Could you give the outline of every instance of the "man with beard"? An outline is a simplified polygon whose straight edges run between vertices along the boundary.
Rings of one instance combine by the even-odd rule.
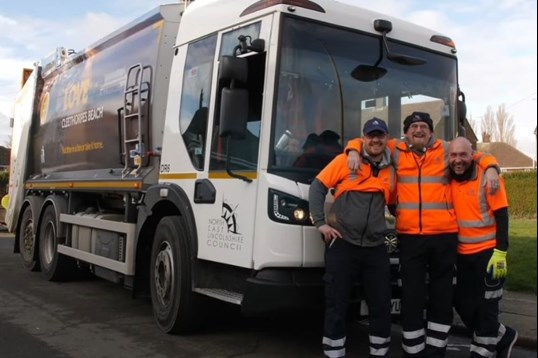
[[[385,206],[393,192],[395,175],[390,159],[390,153],[386,146],[388,138],[388,129],[384,120],[373,118],[365,123],[363,130],[363,162],[360,171],[349,171],[347,164],[347,156],[343,153],[338,155],[319,173],[310,186],[309,197],[311,219],[320,232],[325,243],[325,319],[322,343],[325,356],[333,358],[345,357],[346,323],[349,301],[356,278],[360,278],[369,311],[369,351],[371,357],[384,357],[388,355],[390,342],[391,310],[390,259],[384,244],[384,235],[387,228],[385,220]],[[333,187],[335,200],[326,219],[324,205],[327,193]]]

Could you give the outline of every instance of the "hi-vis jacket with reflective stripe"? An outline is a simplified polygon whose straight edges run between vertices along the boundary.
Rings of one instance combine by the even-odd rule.
[[[449,183],[448,156],[448,143],[440,140],[434,140],[432,144],[420,155],[409,149],[405,141],[397,141],[393,151],[393,159],[398,178],[397,187],[396,229],[398,233],[408,234],[422,234],[429,235],[459,232],[452,203],[451,189]]]
[[[500,187],[492,196],[484,186],[485,180],[485,171],[474,164],[473,174],[470,179],[465,181],[460,181],[452,180],[451,184],[453,203],[456,214],[459,227],[458,239],[459,237],[458,254],[473,254],[488,249],[496,247],[496,223],[494,215],[494,211],[508,207],[508,203],[503,178],[499,177],[500,183]]]
[[[343,193],[351,191],[358,192],[381,192],[384,197],[385,203],[389,203],[393,192],[396,178],[393,166],[391,165],[389,151],[387,150],[385,155],[386,159],[379,167],[379,173],[374,175],[372,165],[366,161],[364,161],[359,171],[351,174],[347,168],[347,155],[341,154],[334,158],[332,163],[328,165],[317,175],[316,179],[320,180],[326,187],[330,188],[335,187],[334,199],[338,199]]]
[[[415,153],[409,149],[405,141],[393,139],[388,142],[388,146],[392,153],[393,163],[396,168],[397,177],[396,194],[397,199],[396,216],[396,232],[403,234],[415,234],[432,235],[458,232],[456,217],[452,203],[451,187],[449,181],[448,156],[448,142],[432,138],[431,144],[422,155]],[[479,165],[484,169],[497,164],[495,158],[489,155],[475,154],[475,159],[480,158]],[[354,150],[360,152],[362,144],[360,138],[349,141],[345,151]]]
[[[387,229],[385,217],[385,205],[391,198],[394,188],[396,175],[390,160],[390,153],[387,149],[382,162],[376,167],[366,159],[358,172],[351,172],[348,168],[346,154],[341,154],[335,157],[317,176],[310,187],[309,200],[311,217],[317,228],[326,223],[338,230],[346,241],[355,245],[366,247],[384,245],[384,237]],[[335,188],[334,200],[326,219],[324,211],[325,198],[329,188]]]

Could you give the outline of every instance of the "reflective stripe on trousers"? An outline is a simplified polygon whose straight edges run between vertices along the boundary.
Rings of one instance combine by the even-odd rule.
[[[323,351],[326,357],[334,358],[338,358],[345,357],[346,353],[345,346],[346,337],[338,339],[332,339],[327,337],[323,337],[322,342],[323,347]]]

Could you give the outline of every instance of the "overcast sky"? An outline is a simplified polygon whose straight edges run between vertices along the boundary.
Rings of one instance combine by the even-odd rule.
[[[537,0],[436,0],[385,0],[381,1],[361,0],[339,0],[399,17],[443,33],[454,40],[458,49],[460,85],[466,96],[469,117],[478,123],[489,105],[494,109],[503,104],[512,116],[516,131],[517,148],[533,158],[536,157],[536,138],[535,133],[537,114]],[[91,1],[29,0],[3,1],[0,10],[0,145],[5,145],[10,130],[8,126],[23,67],[32,67],[32,63],[41,59],[57,47],[64,47],[80,50],[157,6],[171,1],[141,0],[95,0]]]

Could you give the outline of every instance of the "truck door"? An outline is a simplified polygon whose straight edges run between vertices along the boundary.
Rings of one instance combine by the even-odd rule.
[[[213,70],[212,92],[195,89],[199,102],[198,109],[183,136],[185,142],[193,144],[191,148],[187,145],[192,164],[205,174],[199,173],[195,184],[193,204],[198,230],[198,258],[244,267],[252,267],[254,228],[258,184],[257,179],[261,121],[262,97],[265,72],[265,50],[257,52],[247,51],[253,40],[263,38],[268,41],[269,25],[258,21],[229,31],[224,31],[217,40]],[[244,51],[243,63],[247,63],[247,75],[245,81],[235,81],[232,86],[248,93],[247,118],[246,130],[242,139],[221,137],[220,110],[222,88],[229,88],[231,83],[224,83],[219,78],[219,63],[223,56],[242,57]],[[211,105],[205,106],[205,97],[211,96]],[[206,138],[195,133],[208,133]],[[185,74],[190,70],[186,67]],[[263,31],[264,26],[268,29]]]

